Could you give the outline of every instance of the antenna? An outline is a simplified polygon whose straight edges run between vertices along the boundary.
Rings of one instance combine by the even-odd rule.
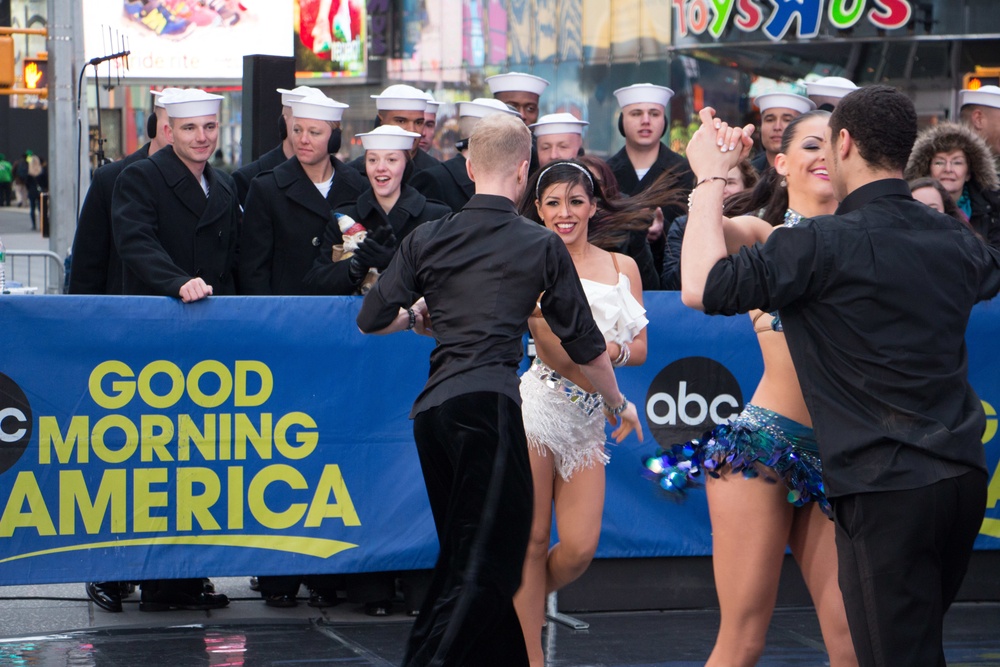
[[[124,61],[127,69],[127,61],[130,51],[124,48],[112,53],[107,53],[118,45],[123,44],[121,35],[112,33],[112,29],[108,25],[108,42],[104,44],[104,31],[102,26],[102,42],[106,55],[93,58],[88,61],[81,72],[81,82],[87,65],[94,66],[96,101],[97,125],[97,146],[96,153],[97,167],[101,166],[107,162],[104,152],[105,140],[102,133],[101,114],[100,79],[99,66],[103,63],[108,62],[106,90],[111,90],[115,87],[111,82],[112,61],[116,72],[116,85],[121,83],[121,66]],[[78,112],[81,102],[78,98]]]

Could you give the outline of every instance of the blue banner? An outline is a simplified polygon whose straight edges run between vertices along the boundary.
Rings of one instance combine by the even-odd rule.
[[[188,305],[163,297],[0,297],[0,585],[90,580],[400,570],[432,566],[437,545],[408,417],[410,406],[426,379],[432,340],[414,335],[362,336],[354,324],[359,298],[219,298]],[[684,440],[737,413],[750,396],[763,368],[748,318],[711,318],[682,307],[675,293],[648,293],[649,353],[645,366],[619,370],[623,391],[643,409],[647,439],[613,446],[599,558],[710,554],[710,532],[704,493],[695,489],[679,504],[639,475],[642,459],[660,445]],[[970,374],[991,418],[984,438],[991,480],[987,514],[977,548],[1000,549],[1000,484],[996,410],[1000,395],[992,342],[1000,338],[1000,309],[988,303],[977,308],[969,328]]]

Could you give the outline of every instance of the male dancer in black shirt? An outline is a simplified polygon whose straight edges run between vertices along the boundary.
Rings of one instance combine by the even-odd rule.
[[[731,314],[752,309],[778,311],[819,444],[827,493],[834,509],[840,583],[857,657],[862,666],[943,665],[942,618],[960,588],[985,511],[987,478],[981,437],[986,423],[981,402],[969,384],[965,331],[972,306],[1000,291],[1000,251],[982,243],[960,223],[913,200],[902,174],[917,131],[917,115],[909,98],[889,86],[867,86],[845,96],[833,112],[823,141],[826,167],[840,205],[836,213],[775,230],[767,242],[727,257],[721,210],[724,176],[750,146],[750,128],[730,128],[707,110],[686,154],[697,177],[682,254],[683,302],[709,313]]]
[[[403,241],[394,258],[365,300],[357,321],[363,332],[384,334],[411,328],[432,335],[438,343],[431,355],[430,378],[413,406],[414,434],[441,549],[428,594],[412,631],[403,663],[405,667],[478,665],[504,667],[528,665],[524,640],[511,598],[518,587],[531,524],[532,482],[520,409],[518,369],[528,319],[540,298],[541,311],[569,354],[604,397],[609,421],[621,424],[613,434],[619,441],[634,429],[642,437],[636,409],[618,390],[603,338],[595,323],[566,246],[550,231],[519,216],[513,202],[519,200],[527,181],[531,136],[520,118],[496,113],[480,120],[469,141],[468,172],[476,185],[476,193],[460,213],[422,225]]]

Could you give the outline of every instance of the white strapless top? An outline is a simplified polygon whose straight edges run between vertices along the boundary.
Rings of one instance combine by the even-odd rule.
[[[582,286],[590,304],[595,321],[605,338],[606,342],[631,343],[648,322],[644,308],[631,293],[629,277],[620,272],[617,284],[611,285],[580,278]]]

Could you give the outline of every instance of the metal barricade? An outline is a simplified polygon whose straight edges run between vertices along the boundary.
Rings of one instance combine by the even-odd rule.
[[[63,262],[57,253],[47,250],[27,250],[7,249],[6,253],[7,259],[6,264],[5,279],[7,283],[18,282],[27,287],[37,287],[40,293],[49,294],[62,294],[64,290],[64,269]]]

